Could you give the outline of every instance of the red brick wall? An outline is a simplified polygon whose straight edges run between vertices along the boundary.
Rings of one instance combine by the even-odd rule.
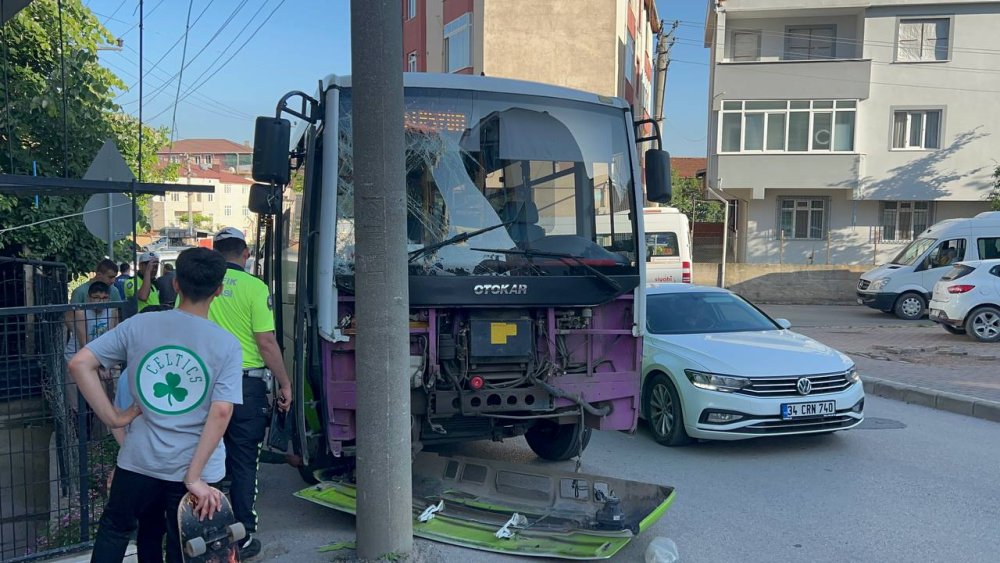
[[[403,24],[403,42],[402,67],[405,72],[408,68],[408,56],[412,51],[417,51],[417,70],[423,72],[427,70],[426,52],[427,34],[426,16],[427,12],[426,7],[427,0],[417,0],[416,16],[408,20],[407,12],[408,0],[401,0],[402,4]]]

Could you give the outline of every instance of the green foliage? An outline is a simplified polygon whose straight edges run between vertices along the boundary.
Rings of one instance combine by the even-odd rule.
[[[124,88],[124,83],[111,72],[99,64],[97,47],[112,41],[112,36],[79,0],[63,0],[63,24],[65,45],[66,113],[67,136],[63,135],[62,83],[59,52],[60,46],[57,0],[35,0],[5,25],[9,54],[9,112],[0,112],[0,172],[32,175],[35,165],[39,176],[60,177],[64,175],[64,147],[68,153],[65,172],[68,177],[81,178],[105,140],[113,139],[138,177],[138,120],[120,111],[114,101],[116,89]],[[88,196],[41,197],[36,208],[35,198],[0,197],[1,225],[6,228],[41,222],[37,225],[0,234],[0,254],[60,261],[67,264],[70,275],[90,271],[106,251],[106,245],[87,231],[80,216],[51,220],[81,212]],[[143,180],[160,181],[176,178],[176,168],[157,170],[155,152],[168,141],[166,130],[143,127]],[[148,196],[139,200],[140,226],[148,226]],[[13,140],[13,168],[8,151],[8,117]]]
[[[987,194],[986,199],[989,203],[992,211],[1000,211],[1000,166],[996,166],[993,173],[993,185],[989,193]]]
[[[672,175],[673,198],[669,205],[677,208],[687,216],[691,222],[712,222],[721,223],[724,219],[724,210],[720,202],[704,199],[701,183],[697,178],[681,178],[675,169]]]

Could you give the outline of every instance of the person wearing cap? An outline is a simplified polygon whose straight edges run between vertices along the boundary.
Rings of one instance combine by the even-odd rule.
[[[159,256],[153,252],[145,252],[139,256],[137,270],[138,282],[136,278],[129,279],[125,283],[125,299],[130,299],[134,296],[137,302],[137,311],[141,312],[147,306],[160,304],[159,295],[155,284],[155,280],[158,273],[159,263]]]
[[[221,253],[228,263],[222,292],[209,308],[209,318],[235,336],[240,342],[243,353],[243,404],[235,406],[232,419],[224,437],[227,472],[231,479],[230,494],[236,519],[243,524],[248,535],[241,545],[241,554],[245,559],[260,553],[261,543],[253,535],[257,528],[257,514],[254,508],[257,492],[257,474],[260,451],[269,419],[268,395],[272,374],[278,384],[276,395],[278,409],[287,413],[292,401],[291,383],[276,339],[272,297],[266,284],[244,270],[250,253],[243,232],[233,227],[226,227],[217,233],[213,240],[214,249]]]

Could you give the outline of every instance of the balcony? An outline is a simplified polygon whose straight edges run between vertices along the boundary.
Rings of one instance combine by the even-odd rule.
[[[722,179],[722,186],[727,189],[853,189],[858,186],[860,155],[852,153],[787,153],[781,154],[742,153],[717,155],[718,177]]]
[[[871,75],[871,60],[854,59],[850,60],[815,60],[760,62],[724,62],[715,66],[715,94],[724,93],[725,99],[759,100],[766,99],[863,99],[869,98]]]

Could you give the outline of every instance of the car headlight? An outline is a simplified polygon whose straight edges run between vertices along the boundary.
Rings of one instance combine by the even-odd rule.
[[[892,278],[887,277],[874,280],[869,287],[870,290],[879,290],[883,288],[890,283],[891,279]]]
[[[739,390],[750,385],[750,380],[746,378],[721,375],[691,370],[685,370],[685,373],[690,382],[696,387],[703,389],[724,392],[731,392]]]
[[[856,366],[852,366],[848,371],[845,376],[848,383],[853,383],[859,381],[860,377],[858,372]]]

